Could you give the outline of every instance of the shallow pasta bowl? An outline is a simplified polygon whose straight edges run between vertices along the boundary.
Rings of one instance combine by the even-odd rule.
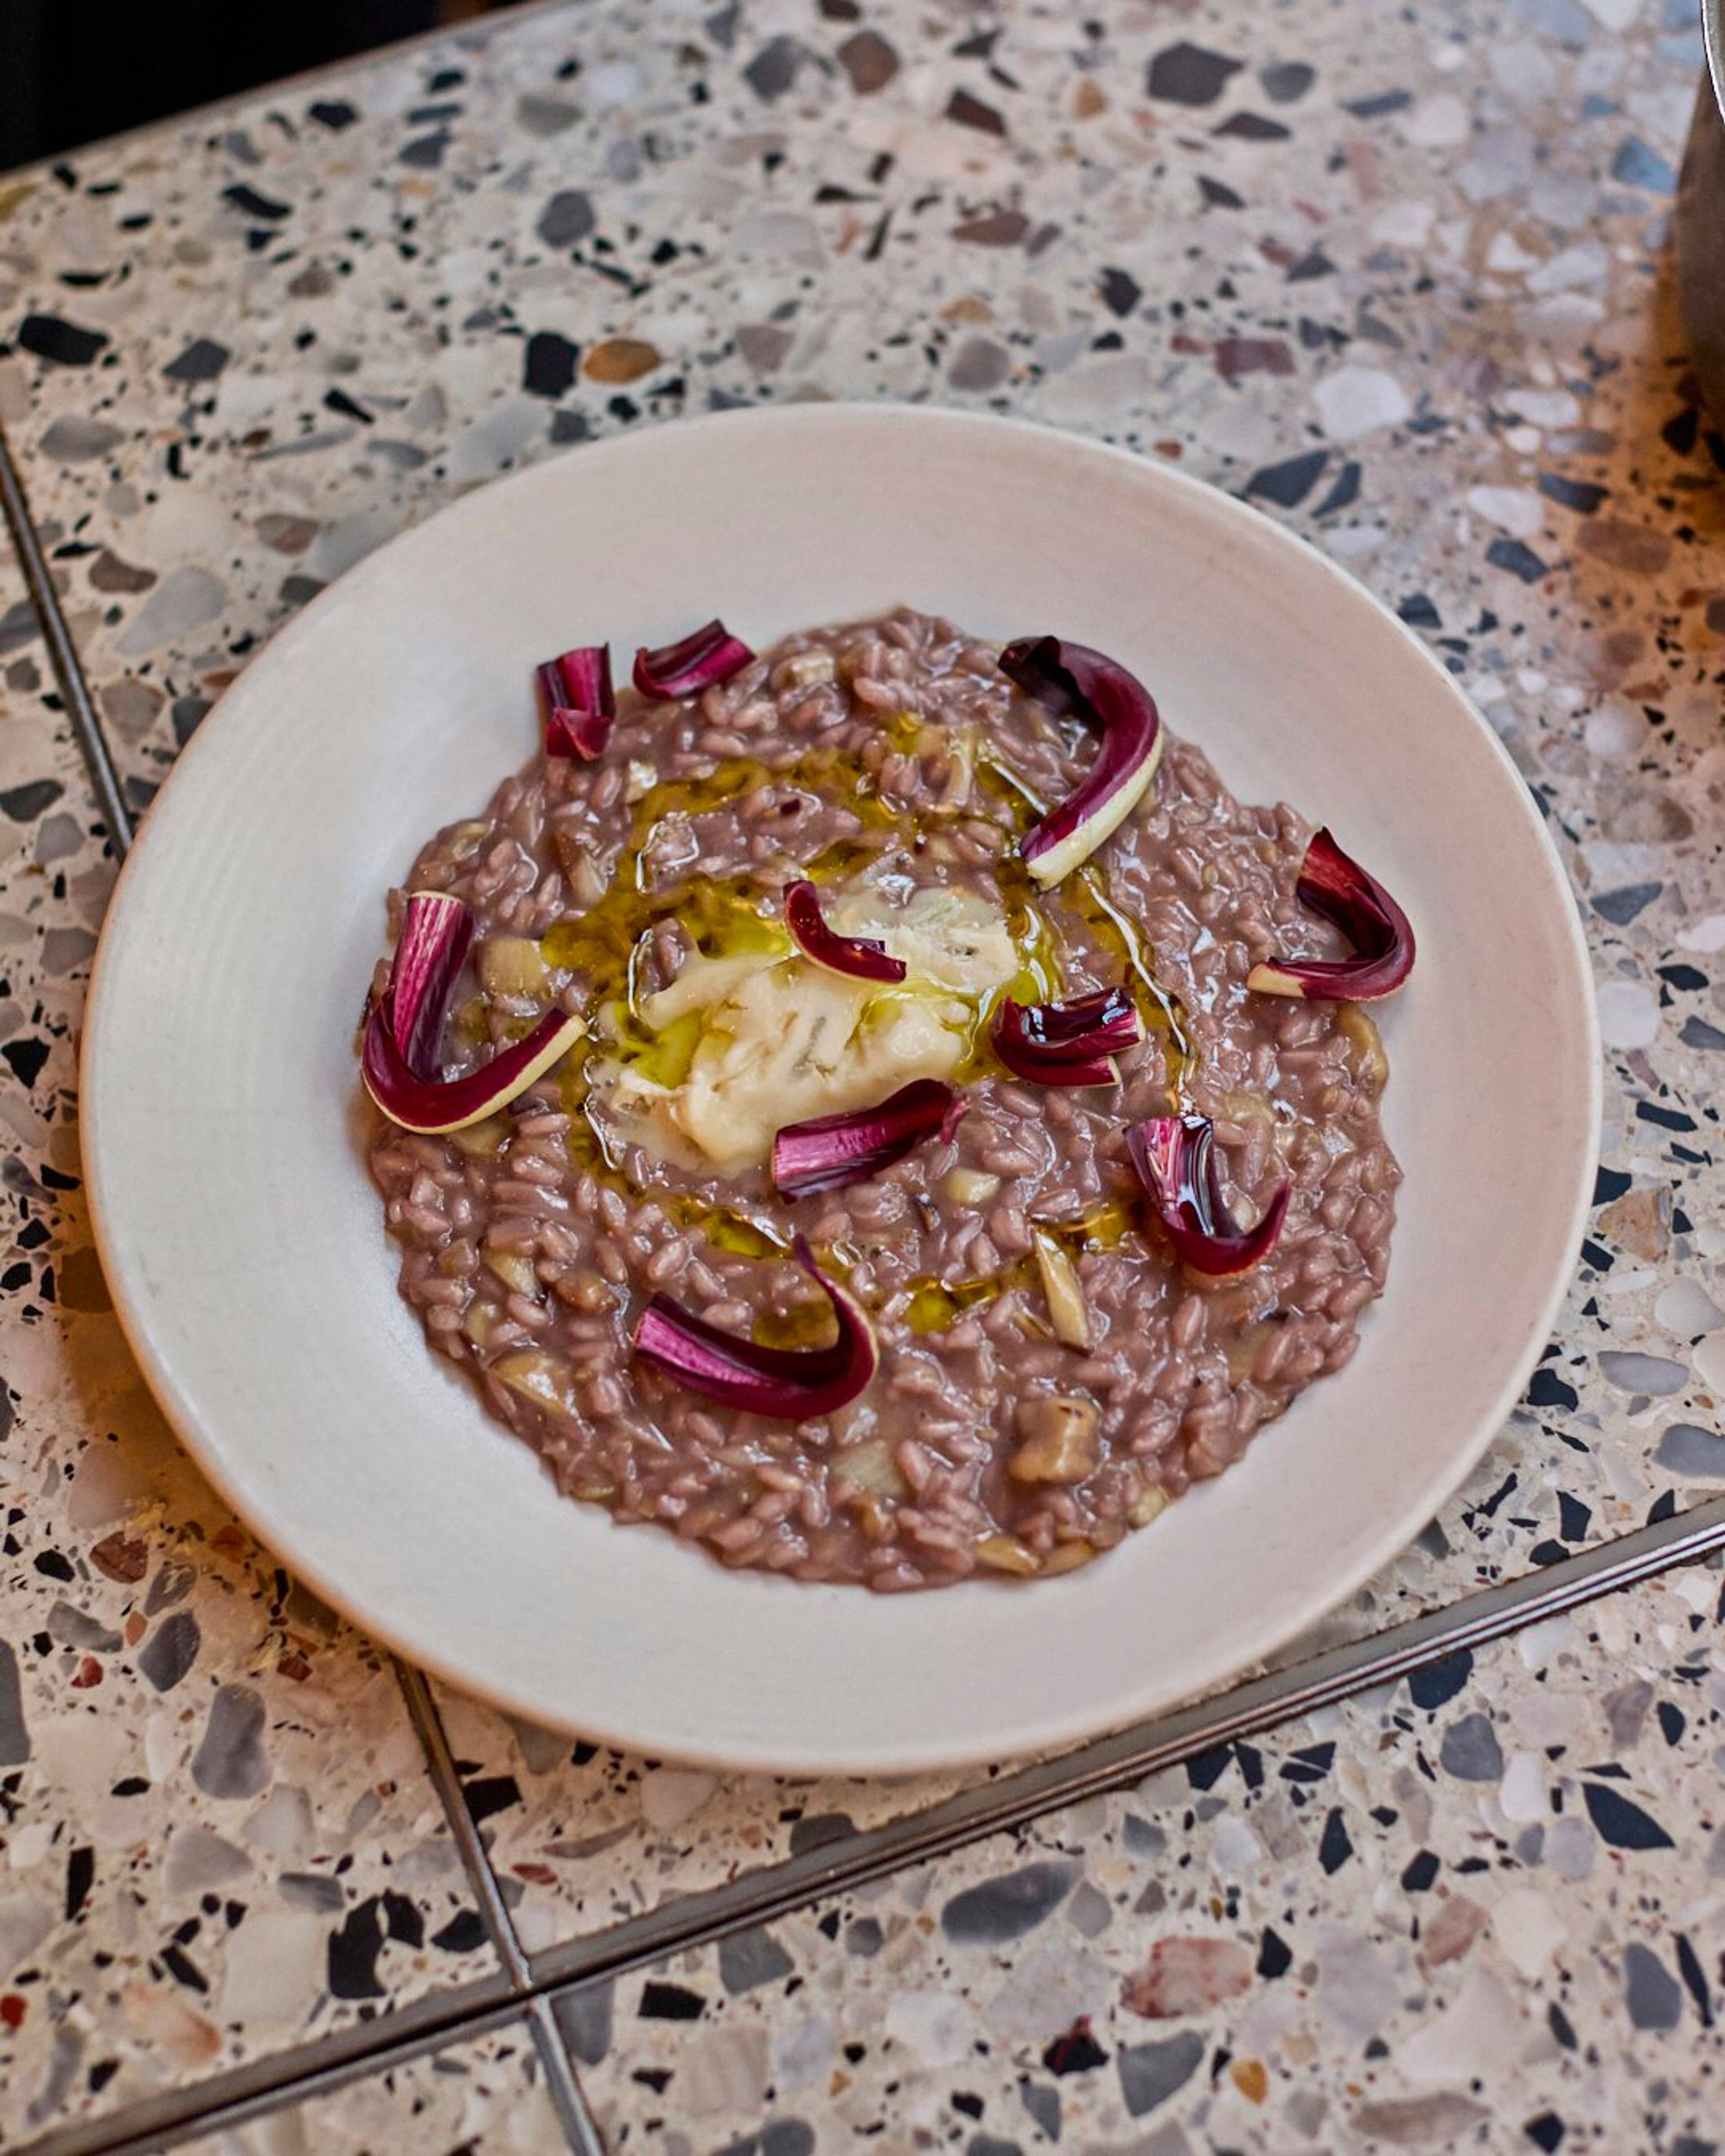
[[[1129,454],[1017,424],[896,407],[809,406],[670,425],[586,448],[474,494],[377,552],[317,600],[251,665],[182,757],[124,873],[99,953],[83,1065],[85,1155],[100,1245],[118,1309],[148,1379],[189,1450],[239,1512],[316,1591],[408,1656],[519,1714],[652,1753],[755,1768],[894,1771],[999,1758],[1119,1725],[1218,1683],[1282,1645],[1396,1554],[1475,1461],[1521,1394],[1572,1269],[1593,1173],[1599,1085],[1589,974],[1571,899],[1533,803],[1496,738],[1408,630],[1320,556],[1229,497]],[[383,927],[382,896],[438,825],[474,811],[533,747],[530,665],[581,636],[652,644],[715,612],[758,646],[793,629],[904,601],[999,638],[1050,629],[1113,652],[1151,685],[1172,727],[1202,742],[1242,798],[1288,798],[1354,844],[1408,908],[1421,935],[1416,974],[1385,1013],[1388,1133],[1406,1170],[1388,1288],[1348,1368],[1314,1388],[1228,1472],[1086,1570],[1029,1587],[988,1583],[889,1599],[727,1570],[672,1537],[559,1498],[527,1447],[488,1419],[469,1383],[433,1357],[404,1306],[361,1148],[353,1025]]]

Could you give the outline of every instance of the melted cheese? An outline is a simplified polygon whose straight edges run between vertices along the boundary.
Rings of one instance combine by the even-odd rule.
[[[786,1125],[874,1105],[916,1078],[949,1078],[964,1059],[981,1005],[1014,978],[1020,964],[1004,915],[991,901],[971,891],[933,887],[914,891],[900,904],[883,889],[852,892],[826,906],[826,920],[843,935],[875,937],[909,968],[904,982],[889,985],[850,978],[801,957],[768,951],[717,957],[692,957],[670,986],[642,999],[639,1014],[655,1034],[698,1014],[700,1034],[680,1083],[659,1086],[625,1062],[601,1075],[600,1088],[622,1133],[660,1157],[696,1169],[733,1175],[768,1159],[774,1134]]]

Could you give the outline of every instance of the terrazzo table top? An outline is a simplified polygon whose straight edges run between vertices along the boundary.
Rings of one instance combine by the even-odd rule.
[[[1094,10],[859,0],[597,3],[532,10],[0,180],[0,424],[134,816],[247,655],[313,593],[397,529],[495,473],[617,429],[757,400],[899,397],[1014,413],[1123,442],[1240,493],[1348,567],[1430,642],[1496,727],[1548,814],[1593,944],[1609,1064],[1596,1210],[1567,1307],[1522,1407],[1421,1541],[1307,1646],[1365,1637],[1699,1504],[1725,1488],[1725,1187],[1717,1173],[1725,952],[1725,434],[1697,408],[1671,301],[1665,227],[1701,51],[1688,0],[1449,0],[1423,8],[1099,0]],[[960,1783],[778,1784],[593,1752],[413,1682],[274,1566],[179,1454],[126,1356],[90,1246],[79,1192],[73,1062],[85,979],[115,865],[21,572],[0,555],[0,1057],[4,1057],[0,1450],[0,2145],[95,2148],[162,2120],[157,2145],[259,2150],[611,2147],[792,2156],[828,2151],[1576,2149],[1695,2156],[1725,2143],[1717,2017],[1725,1992],[1725,1621],[1717,1569],[1691,1566],[1101,1798],[646,1967],[607,1972],[617,1929],[936,1804]]]

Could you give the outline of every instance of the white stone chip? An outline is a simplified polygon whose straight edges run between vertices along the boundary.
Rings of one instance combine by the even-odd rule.
[[[1351,440],[1405,419],[1413,409],[1406,393],[1394,377],[1384,369],[1349,366],[1339,368],[1320,381],[1313,393],[1320,421],[1326,433],[1336,441]]]
[[[1466,104],[1455,95],[1443,91],[1423,100],[1409,110],[1399,122],[1399,131],[1406,141],[1421,147],[1454,147],[1467,141],[1472,128]]]
[[[1485,2080],[1514,2068],[1522,2041],[1522,2014],[1503,1984],[1488,1970],[1478,1967],[1470,1971],[1450,2004],[1426,2020],[1394,2053],[1397,2067],[1411,2080],[1429,2085],[1464,2087],[1476,2078]]]
[[[1548,1897],[1535,1887],[1517,1887],[1507,1893],[1492,1909],[1491,1921],[1493,1939],[1519,1974],[1530,1981],[1539,1977],[1567,1935],[1567,1927]]]
[[[1531,490],[1491,485],[1480,485],[1471,488],[1466,497],[1469,506],[1477,514],[1512,535],[1527,541],[1543,533],[1546,515],[1541,497]]]
[[[710,1801],[717,1785],[716,1775],[705,1771],[659,1768],[649,1771],[643,1778],[639,1790],[642,1814],[648,1825],[660,1830],[674,1830],[694,1816]]]
[[[1628,1049],[1650,1046],[1658,1036],[1659,1009],[1656,996],[1645,983],[1617,979],[1599,985],[1597,998],[1602,1037],[1608,1046]]]

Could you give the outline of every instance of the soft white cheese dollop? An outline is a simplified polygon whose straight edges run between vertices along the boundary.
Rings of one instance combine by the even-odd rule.
[[[823,906],[827,921],[844,936],[877,937],[909,970],[902,983],[886,985],[841,976],[793,952],[691,957],[669,987],[641,998],[638,1014],[655,1034],[696,1013],[701,1027],[685,1078],[675,1086],[656,1084],[624,1061],[598,1075],[598,1089],[620,1133],[659,1157],[701,1171],[732,1176],[768,1159],[775,1132],[790,1123],[871,1106],[916,1078],[948,1078],[965,1058],[974,1020],[987,998],[1012,980],[1020,965],[1004,913],[990,899],[971,891],[931,886],[904,894],[875,887],[832,898]]]

